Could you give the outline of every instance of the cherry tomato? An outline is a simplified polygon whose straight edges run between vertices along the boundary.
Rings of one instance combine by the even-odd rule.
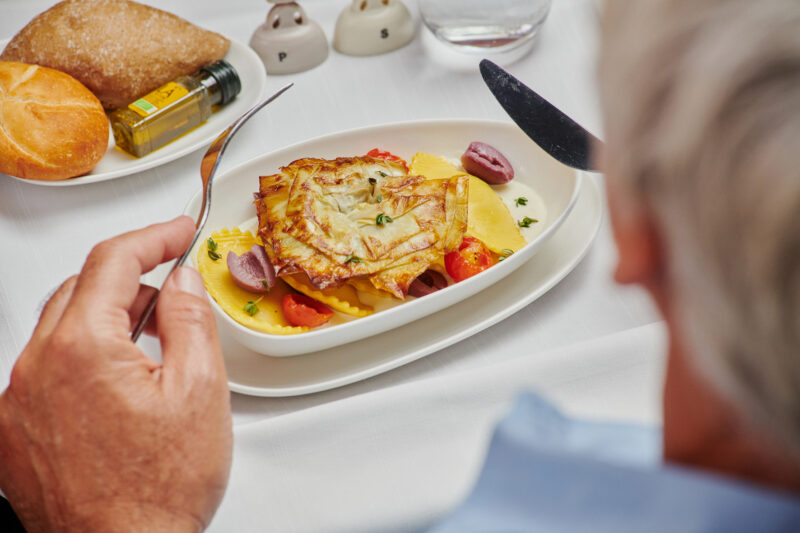
[[[291,293],[284,296],[282,303],[283,314],[289,323],[294,326],[317,327],[327,322],[333,315],[333,311],[325,305],[307,296],[301,294]]]
[[[447,272],[456,282],[462,281],[483,271],[495,264],[496,260],[493,255],[480,240],[465,235],[458,249],[445,255],[444,259]]]
[[[406,171],[410,170],[405,160],[387,151],[384,151],[376,148],[369,151],[366,155],[375,158],[398,162],[402,164]]]

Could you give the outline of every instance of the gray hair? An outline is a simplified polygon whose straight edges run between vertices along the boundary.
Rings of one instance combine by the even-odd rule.
[[[796,0],[623,0],[606,4],[600,62],[601,97],[606,117],[608,176],[630,194],[630,206],[649,210],[662,236],[669,261],[668,270],[682,341],[693,354],[703,375],[756,421],[800,455],[800,3]]]

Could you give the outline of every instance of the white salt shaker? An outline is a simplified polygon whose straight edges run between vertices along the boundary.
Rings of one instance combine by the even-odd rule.
[[[329,52],[327,38],[318,23],[309,19],[301,6],[296,2],[289,0],[267,0],[274,5],[268,13],[265,23],[258,27],[251,38],[249,45],[257,52],[269,74],[288,74],[308,70],[322,63],[327,57]]]
[[[353,0],[350,6],[346,7],[337,20],[333,42],[335,49],[344,54],[362,56],[386,53],[401,47],[411,41],[414,35],[414,24],[408,8],[399,0]]]

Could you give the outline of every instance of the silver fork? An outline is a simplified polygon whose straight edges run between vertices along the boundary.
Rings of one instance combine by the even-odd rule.
[[[196,222],[196,231],[190,244],[187,249],[174,263],[169,273],[170,275],[177,267],[182,266],[194,247],[207,220],[211,204],[211,193],[213,180],[221,159],[231,139],[244,123],[264,107],[294,85],[290,83],[265,100],[257,104],[242,115],[221,134],[215,140],[206,152],[202,160],[200,172],[203,185],[203,193],[201,209]],[[132,341],[136,342],[153,312],[157,302],[159,292],[155,292],[149,301],[131,334]]]

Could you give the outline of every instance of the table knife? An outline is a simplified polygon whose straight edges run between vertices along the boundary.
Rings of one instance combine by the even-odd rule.
[[[538,145],[559,162],[576,169],[591,171],[596,170],[591,157],[591,151],[603,143],[597,138],[541,96],[497,65],[485,59],[480,62],[480,71],[486,84],[500,104],[516,124]]]

